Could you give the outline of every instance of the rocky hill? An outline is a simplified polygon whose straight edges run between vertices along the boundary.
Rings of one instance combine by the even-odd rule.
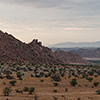
[[[89,62],[88,62],[81,57],[77,54],[74,54],[60,50],[56,50],[54,53],[54,54],[58,60],[59,59],[61,61],[63,62],[61,63],[70,64],[89,64]]]
[[[97,49],[83,49],[71,50],[70,52],[75,54],[79,54],[81,57],[94,58],[100,58],[100,48],[95,48]]]
[[[11,35],[8,34],[8,33],[0,31],[0,63],[15,63],[13,62],[20,63],[36,63],[45,64],[49,64],[58,63],[58,62],[55,57],[52,51],[47,47],[42,46],[42,44],[40,41],[39,43],[37,39],[35,39],[30,43],[27,44],[20,41]]]

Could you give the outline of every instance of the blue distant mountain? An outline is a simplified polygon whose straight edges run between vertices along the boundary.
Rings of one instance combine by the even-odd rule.
[[[63,48],[67,48],[71,47],[69,48],[74,47],[81,47],[79,48],[84,47],[100,47],[100,41],[96,41],[98,42],[76,42],[78,43],[74,42],[67,42],[55,44],[49,47]]]

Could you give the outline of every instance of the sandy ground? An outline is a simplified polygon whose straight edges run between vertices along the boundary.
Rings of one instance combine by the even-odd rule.
[[[2,92],[4,88],[5,87],[12,86],[9,83],[10,80],[3,78],[5,79],[0,79],[0,100],[7,100],[8,97],[8,100],[35,100],[34,97],[36,94],[38,98],[37,100],[57,100],[53,98],[56,97],[57,99],[58,100],[78,100],[79,97],[80,99],[81,100],[100,100],[100,95],[99,95],[94,91],[99,90],[100,90],[100,84],[96,87],[92,88],[94,82],[96,81],[100,82],[100,76],[96,77],[98,78],[93,78],[93,81],[91,82],[87,81],[89,80],[83,79],[77,79],[78,83],[79,84],[74,87],[70,85],[70,81],[73,77],[69,79],[66,77],[62,78],[61,82],[59,82],[59,85],[55,87],[53,84],[55,82],[50,78],[41,78],[27,77],[23,78],[23,80],[21,81],[17,79],[17,81],[16,85],[11,87],[12,89],[12,91],[10,95],[8,96],[4,96]],[[23,89],[23,87],[35,87],[35,92],[31,95],[30,96],[28,92],[23,92],[23,94],[17,93],[16,93],[15,89]],[[68,92],[65,92],[65,88],[68,88]],[[56,93],[54,92],[55,88],[58,92]],[[41,79],[45,80],[43,81],[45,82],[41,82]],[[3,82],[7,82],[6,83],[4,86]],[[87,84],[88,86],[85,85]]]

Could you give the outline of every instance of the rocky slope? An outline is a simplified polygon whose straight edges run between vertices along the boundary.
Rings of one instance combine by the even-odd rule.
[[[36,63],[45,64],[49,64],[58,63],[58,62],[55,57],[53,53],[49,48],[42,46],[42,43],[40,42],[38,42],[37,38],[36,40],[34,39],[31,43],[27,44],[20,41],[11,35],[7,34],[9,33],[5,33],[1,31],[0,32],[0,63],[4,62],[5,63],[15,63],[13,62],[20,63]]]
[[[82,58],[77,54],[74,54],[60,50],[56,50],[54,53],[54,54],[58,60],[59,59],[61,61],[63,62],[61,63],[70,64],[89,64],[89,62],[88,62]]]

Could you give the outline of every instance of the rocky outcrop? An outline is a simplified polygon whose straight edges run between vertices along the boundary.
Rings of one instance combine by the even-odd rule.
[[[58,63],[58,62],[55,57],[52,51],[47,47],[42,46],[42,44],[40,41],[39,43],[37,39],[35,39],[30,43],[27,44],[22,42],[11,35],[5,32],[5,33],[1,31],[0,32],[0,63],[4,62],[5,63],[13,63],[11,62],[15,63],[13,62],[20,63],[34,63],[47,64],[51,64]]]

